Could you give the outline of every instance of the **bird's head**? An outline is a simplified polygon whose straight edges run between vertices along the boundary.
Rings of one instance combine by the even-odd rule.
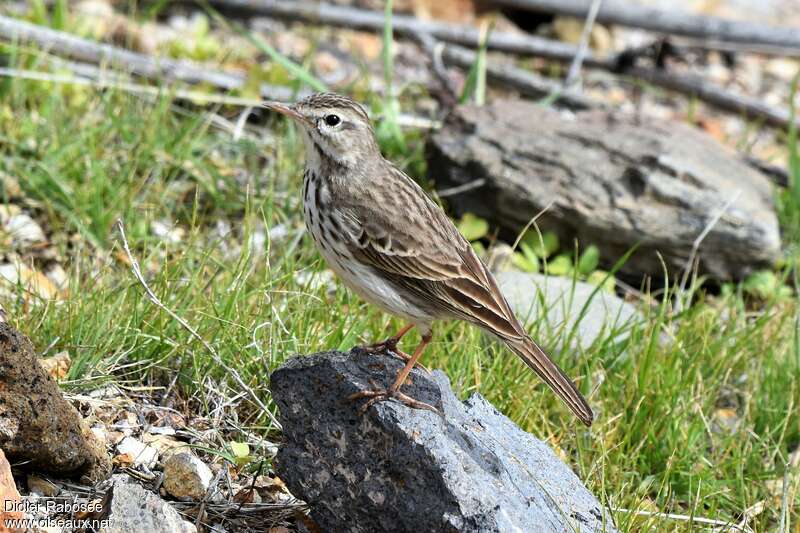
[[[309,96],[292,105],[275,102],[266,102],[265,107],[285,115],[298,123],[303,132],[306,145],[307,158],[310,163],[318,159],[331,161],[340,166],[355,168],[369,163],[373,157],[381,157],[373,128],[366,112],[361,105],[347,97],[331,93],[320,93]]]

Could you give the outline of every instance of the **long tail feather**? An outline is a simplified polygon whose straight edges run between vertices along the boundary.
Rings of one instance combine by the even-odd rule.
[[[559,396],[576,416],[587,426],[591,426],[594,415],[586,400],[571,380],[530,337],[526,336],[521,341],[517,340],[503,339],[507,346],[517,355]]]

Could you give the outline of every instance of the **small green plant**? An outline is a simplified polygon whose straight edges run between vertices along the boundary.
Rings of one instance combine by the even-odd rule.
[[[383,64],[384,86],[384,93],[381,105],[380,114],[382,118],[378,124],[376,131],[381,146],[389,145],[390,150],[404,151],[406,147],[404,136],[399,124],[400,103],[394,93],[393,32],[392,16],[393,12],[393,0],[387,0],[385,4],[382,50],[381,55]]]
[[[487,59],[486,57],[489,37],[494,27],[494,20],[483,30],[475,61],[471,66],[466,78],[462,92],[459,101],[463,104],[472,99],[479,106],[484,105],[486,96],[486,79]]]
[[[778,274],[770,270],[761,270],[751,274],[742,282],[741,287],[746,295],[764,300],[775,298],[779,299],[792,297],[793,291]]]
[[[487,221],[470,213],[465,213],[459,221],[457,226],[462,235],[469,241],[477,241],[487,236],[489,230],[489,226]]]
[[[177,58],[185,58],[200,61],[207,61],[218,57],[222,49],[222,44],[210,31],[210,25],[208,17],[201,13],[194,16],[192,19],[190,28],[186,32],[182,32],[180,36],[170,42],[168,50],[171,56]]]
[[[572,254],[565,251],[558,253],[560,249],[560,242],[556,233],[550,231],[542,233],[530,229],[518,242],[517,249],[511,257],[511,265],[524,272],[537,273],[544,269],[547,274],[555,276],[573,276],[614,293],[615,281],[613,276],[609,276],[607,271],[597,270],[600,263],[600,253],[597,246],[591,244],[579,255],[577,261],[573,260]],[[486,249],[481,241],[489,235],[490,226],[486,220],[471,213],[466,213],[457,221],[457,226],[462,235],[468,240],[479,255],[485,255]]]

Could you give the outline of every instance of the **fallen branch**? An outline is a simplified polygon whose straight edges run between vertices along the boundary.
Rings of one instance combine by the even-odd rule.
[[[448,74],[444,64],[443,57],[444,44],[435,40],[429,33],[419,32],[413,35],[413,37],[427,54],[431,64],[431,68],[439,83],[442,103],[447,110],[458,104],[458,93]]]
[[[657,32],[725,42],[746,43],[800,49],[800,32],[797,28],[768,26],[749,22],[728,20],[717,17],[690,14],[672,9],[668,10],[643,6],[629,1],[625,2],[611,0],[604,2],[597,15],[598,22],[639,28]],[[511,7],[574,17],[584,19],[590,10],[591,0],[497,0],[497,3]]]
[[[147,56],[113,46],[92,41],[0,15],[0,35],[8,38],[34,42],[56,54],[96,64],[109,63],[141,76],[153,79],[169,79],[192,83],[205,82],[226,91],[244,86],[245,78],[243,74],[213,71],[195,63]],[[784,129],[789,126],[789,113],[766,105],[759,99],[738,95],[701,79],[643,67],[622,68],[621,73],[673,91],[691,95],[722,109],[742,114],[751,119],[763,119],[767,124]],[[353,28],[368,29],[382,28],[382,14],[370,11],[321,4],[311,7],[305,5],[269,0],[215,0],[230,7],[256,5],[262,10],[269,8],[274,16],[309,22],[319,22]],[[515,67],[493,66],[486,73],[494,81],[511,87],[526,95],[536,97],[558,92],[559,85],[545,78]],[[568,62],[577,51],[577,47],[543,39],[508,34],[494,33],[489,37],[489,48],[505,51],[515,51],[513,46],[504,46],[501,37],[518,38],[528,44],[515,53],[525,53]],[[440,27],[433,35],[448,41],[466,41],[463,37],[456,39],[457,29],[465,27],[449,24],[424,22],[408,17],[395,17],[394,22],[402,28],[397,32],[412,35]],[[443,51],[444,60],[464,68],[471,66],[474,53],[451,45]],[[285,101],[293,97],[289,88],[266,85],[261,86],[262,97]],[[586,66],[619,72],[614,60],[599,60],[588,52],[584,62]],[[586,107],[587,99],[563,91],[557,98],[566,105],[581,109]],[[470,27],[474,39],[473,45],[477,43],[478,31]],[[541,45],[530,46],[535,41]],[[795,121],[800,125],[800,117]]]
[[[211,0],[211,3],[221,9],[237,12],[243,12],[250,16],[255,15],[314,24],[338,26],[367,31],[381,32],[384,25],[383,12],[320,3],[290,2],[283,0]],[[494,50],[517,54],[541,57],[569,63],[579,50],[573,45],[520,33],[492,32],[487,41],[487,48]],[[472,47],[476,47],[480,41],[480,31],[473,26],[431,21],[423,21],[411,16],[393,15],[392,19],[393,33],[411,38],[421,33],[429,34],[437,40]],[[583,63],[589,66],[612,68],[613,63],[612,59],[600,59],[588,53]]]
[[[762,120],[768,125],[781,129],[787,129],[791,120],[791,115],[788,109],[778,109],[765,104],[762,99],[734,93],[725,89],[698,76],[686,75],[677,75],[666,70],[638,67],[634,66],[621,70],[620,73],[649,83],[659,87],[695,97],[713,106],[723,110],[742,115],[749,119],[757,121]],[[800,118],[796,118],[795,122],[800,128]]]
[[[602,103],[580,94],[570,89],[564,89],[559,82],[516,67],[512,65],[492,64],[487,64],[486,73],[488,79],[494,82],[511,88],[526,96],[534,98],[544,98],[554,94],[554,99],[562,105],[574,110],[580,110],[598,107],[604,107]],[[453,45],[446,45],[441,53],[445,62],[454,65],[467,69],[475,62],[477,54],[470,50]]]
[[[724,110],[742,114],[752,120],[763,120],[767,124],[785,130],[791,120],[788,111],[772,108],[759,99],[740,95],[696,77],[677,74],[660,69],[630,66],[621,69],[615,57],[601,59],[586,50],[583,65],[630,76],[669,90],[696,97],[709,104]],[[322,4],[291,3],[279,0],[212,0],[220,7],[289,20],[330,25],[370,31],[381,31],[384,23],[382,13],[361,9]],[[487,75],[492,81],[508,86],[527,96],[538,98],[551,94],[558,94],[558,100],[569,107],[580,109],[593,105],[584,97],[562,90],[561,85],[548,79],[515,67],[493,65],[488,68]],[[487,47],[492,50],[541,57],[570,63],[579,52],[579,47],[546,39],[495,32],[489,37]],[[427,33],[439,40],[471,46],[478,46],[479,30],[468,26],[419,20],[409,16],[393,16],[394,32],[419,40],[420,33]],[[443,61],[463,68],[470,68],[476,57],[473,51],[450,45],[443,50]]]
[[[232,90],[244,87],[246,79],[245,74],[215,71],[197,63],[148,56],[107,44],[99,43],[70,34],[0,15],[0,35],[4,40],[15,41],[32,42],[56,55],[98,65],[107,64],[146,78],[180,81],[192,84],[205,83],[224,90]],[[289,88],[262,84],[261,89],[261,96],[268,99],[285,100],[292,98],[293,93]]]

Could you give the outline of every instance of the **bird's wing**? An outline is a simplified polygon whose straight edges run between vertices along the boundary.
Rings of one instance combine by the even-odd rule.
[[[442,314],[467,320],[505,336],[522,339],[525,333],[498,288],[491,274],[447,216],[424,192],[416,183],[400,171],[391,166],[394,175],[380,190],[380,199],[340,206],[345,219],[344,227],[349,237],[348,248],[358,260],[380,271],[400,287],[426,301],[435,309],[441,310]]]
[[[344,218],[343,225],[349,237],[348,248],[358,260],[380,271],[401,288],[425,302],[443,315],[468,321],[496,335],[552,388],[585,424],[590,425],[593,415],[586,401],[569,378],[528,335],[503,296],[492,274],[446,215],[412,179],[391,166],[392,179],[383,184],[380,192],[374,192],[374,201],[360,201],[340,206]]]

